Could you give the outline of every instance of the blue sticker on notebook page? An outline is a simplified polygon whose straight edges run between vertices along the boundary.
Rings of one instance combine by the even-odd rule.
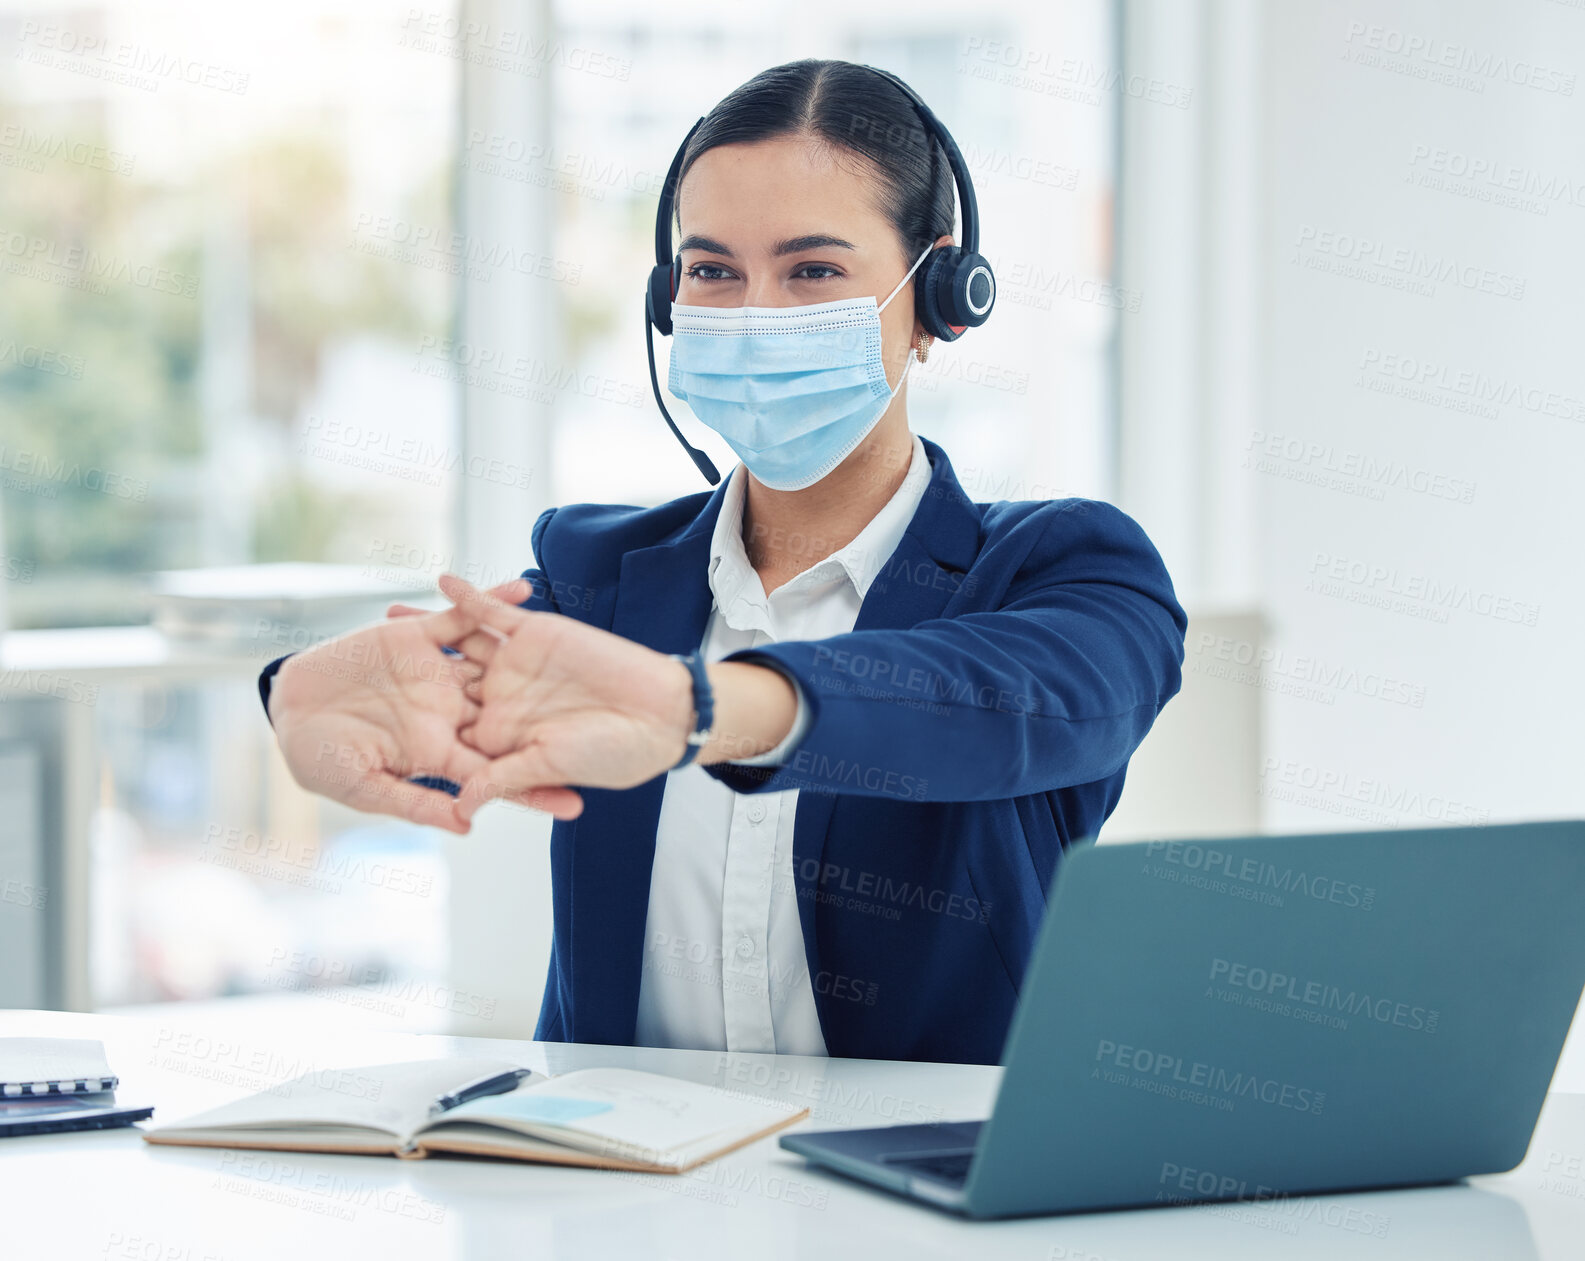
[[[447,1120],[467,1118],[517,1120],[550,1124],[564,1124],[611,1110],[611,1102],[556,1096],[540,1095],[531,1091],[471,1100],[447,1111],[441,1119]]]

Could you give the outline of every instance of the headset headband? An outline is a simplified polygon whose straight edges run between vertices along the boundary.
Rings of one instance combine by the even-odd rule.
[[[979,223],[976,197],[967,166],[958,147],[950,133],[913,89],[896,75],[872,66],[864,65],[866,69],[888,80],[904,94],[929,133],[939,142],[946,156],[955,186],[962,219],[962,249],[965,254],[978,252]],[[702,115],[690,129],[674,155],[659,196],[655,234],[656,265],[669,266],[673,258],[671,228],[678,182],[688,144],[705,119]]]

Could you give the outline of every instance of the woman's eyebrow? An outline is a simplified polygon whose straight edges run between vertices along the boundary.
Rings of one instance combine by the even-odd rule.
[[[856,248],[852,243],[828,234],[816,233],[785,239],[777,243],[773,248],[773,255],[780,256],[816,249],[833,247],[851,250]]]
[[[813,249],[830,248],[857,249],[852,243],[828,234],[816,233],[785,239],[776,243],[771,251],[777,257]],[[712,238],[694,234],[684,238],[677,248],[679,252],[692,249],[732,258],[736,257],[728,247]]]
[[[684,238],[677,247],[679,252],[693,249],[716,254],[731,258],[735,257],[732,251],[724,245],[710,238],[695,233]]]

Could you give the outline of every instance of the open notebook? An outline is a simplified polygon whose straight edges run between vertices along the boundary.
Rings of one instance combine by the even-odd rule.
[[[530,1073],[513,1090],[452,1104],[448,1098],[475,1082],[517,1069],[507,1061],[455,1058],[310,1073],[263,1092],[171,1124],[144,1130],[149,1143],[422,1157],[435,1153],[462,1153],[550,1163],[655,1172],[681,1172],[797,1122],[809,1112],[676,1078],[625,1069],[592,1068],[551,1077]]]

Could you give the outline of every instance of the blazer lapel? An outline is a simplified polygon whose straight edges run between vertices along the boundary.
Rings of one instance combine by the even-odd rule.
[[[634,1037],[656,832],[667,776],[663,773],[629,791],[585,790],[585,808],[571,842],[572,898],[570,967],[579,1041],[630,1046]],[[712,534],[727,483],[723,479],[693,522],[675,539],[623,555],[611,631],[658,651],[684,654],[699,649],[713,602],[706,573]]]
[[[944,451],[930,440],[921,439],[932,466],[931,480],[898,547],[873,580],[862,601],[854,630],[904,630],[939,615],[961,583],[978,550],[979,514],[962,489]],[[817,875],[822,869],[836,793],[803,790],[799,792],[794,825],[794,875],[807,961],[812,978],[821,973],[816,926],[818,887],[809,874]],[[824,1030],[832,1030],[835,1013],[827,1010],[828,998],[816,989],[816,1003]]]

